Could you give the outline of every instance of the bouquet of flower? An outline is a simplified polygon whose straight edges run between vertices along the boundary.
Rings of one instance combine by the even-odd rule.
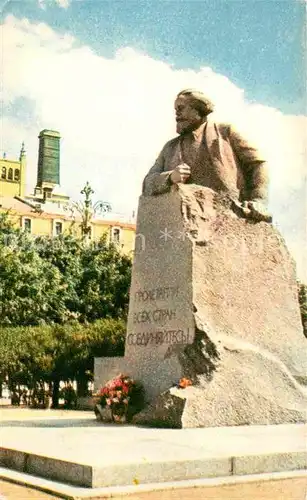
[[[99,392],[100,400],[100,405],[103,407],[108,407],[111,411],[113,421],[129,421],[135,413],[141,410],[144,404],[144,393],[142,385],[126,375],[120,373],[120,375],[106,383],[104,387],[101,388]]]

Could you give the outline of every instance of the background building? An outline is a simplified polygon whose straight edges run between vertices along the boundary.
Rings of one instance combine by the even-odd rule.
[[[9,215],[14,225],[28,231],[34,235],[55,236],[66,232],[72,231],[81,236],[82,232],[82,215],[73,209],[74,204],[68,196],[61,192],[60,185],[60,132],[49,130],[42,130],[39,135],[39,145],[37,175],[37,181],[33,194],[25,193],[27,164],[25,147],[22,143],[19,160],[7,159],[5,154],[0,161],[0,211],[4,212],[9,211]],[[105,233],[109,241],[113,241],[126,253],[133,252],[135,237],[135,224],[133,219],[128,222],[122,217],[109,213],[105,214],[94,213],[89,223],[90,229],[88,238],[94,241],[100,239]]]
[[[13,197],[17,196],[22,197],[25,195],[24,188],[25,190],[26,166],[26,156],[24,147],[23,143],[20,153],[19,160],[8,160],[5,155],[0,161],[0,169],[1,173],[0,184],[0,196]]]

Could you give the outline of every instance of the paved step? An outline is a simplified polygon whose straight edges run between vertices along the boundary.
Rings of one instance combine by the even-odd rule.
[[[104,499],[121,500],[162,500],[202,500],[206,499],[225,500],[242,498],[252,500],[301,500],[305,499],[307,487],[307,471],[298,471],[239,476],[232,476],[221,478],[202,479],[160,483],[120,487],[92,488],[77,487],[37,477],[0,467],[0,479],[31,489],[26,491],[33,493],[33,489],[45,492],[67,500]],[[19,498],[24,498],[24,491],[20,492]],[[33,499],[34,495],[26,497]]]
[[[92,413],[82,412],[75,416],[68,412],[61,415],[48,411],[32,418],[1,420],[1,435],[0,464],[11,469],[54,480],[89,488],[123,486],[140,484],[225,477],[300,470],[307,469],[306,437],[307,426],[302,424],[271,426],[254,426],[193,429],[149,429],[125,425],[107,425],[96,422]]]

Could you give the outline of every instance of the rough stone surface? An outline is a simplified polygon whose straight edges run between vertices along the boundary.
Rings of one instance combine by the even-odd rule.
[[[152,210],[157,201],[164,197],[177,205],[180,199],[182,230],[189,242],[186,246],[188,261],[191,265],[189,282],[194,290],[190,311],[194,310],[195,332],[193,343],[179,349],[172,345],[169,351],[182,367],[182,376],[192,378],[193,386],[185,389],[170,387],[134,418],[134,423],[150,425],[178,426],[178,421],[169,410],[170,400],[174,403],[179,397],[183,402],[180,418],[182,427],[215,426],[298,422],[306,420],[307,398],[306,388],[299,383],[306,381],[307,367],[306,340],[303,334],[297,297],[295,266],[282,238],[277,230],[270,224],[245,219],[231,200],[218,195],[211,190],[197,186],[181,186],[176,192],[150,199]],[[175,250],[169,246],[164,252],[177,256]],[[160,201],[154,216],[161,218]],[[164,213],[164,221],[166,226],[168,215]]]
[[[261,425],[302,422],[306,420],[306,405],[307,397],[306,390],[300,386],[282,364],[274,363],[260,352],[237,348],[233,350],[225,345],[219,348],[219,359],[211,375],[200,374],[196,375],[193,366],[193,359],[198,367],[197,371],[201,372],[201,357],[203,357],[203,369],[205,370],[207,359],[205,345],[201,352],[195,352],[195,357],[191,351],[187,354],[189,362],[187,366],[186,375],[194,379],[195,385],[182,389],[174,387],[160,395],[151,405],[134,417],[133,423],[169,427],[206,427],[244,425]],[[169,399],[176,400],[182,399],[181,407],[177,402],[176,408],[182,410],[175,421],[173,414],[169,409]],[[181,358],[184,365],[185,353]]]
[[[307,395],[305,386],[307,370],[306,340],[303,334],[298,302],[295,269],[293,261],[279,232],[270,223],[248,220],[232,200],[209,189],[194,185],[181,185],[167,194],[156,197],[141,197],[138,216],[135,256],[131,288],[125,357],[111,360],[112,367],[126,366],[130,374],[143,382],[150,406],[134,417],[134,423],[170,427],[199,427],[300,422],[306,419]],[[185,389],[175,388],[181,377],[191,378],[193,385]],[[100,360],[101,366],[107,362]]]
[[[129,314],[124,358],[101,358],[95,360],[95,384],[97,388],[112,377],[123,371],[143,382],[148,401],[179,381],[183,373],[182,366],[172,352],[178,352],[194,340],[195,322],[193,311],[193,290],[191,276],[193,243],[186,236],[181,214],[181,199],[178,195],[160,196],[157,204],[157,198],[141,197],[138,212],[135,255],[130,292]]]

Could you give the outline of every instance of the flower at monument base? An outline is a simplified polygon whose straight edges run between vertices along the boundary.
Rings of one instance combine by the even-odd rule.
[[[113,418],[115,422],[120,422],[124,423],[127,421],[124,419],[124,415],[113,414]]]
[[[143,408],[144,404],[144,393],[142,385],[126,375],[121,374],[115,378],[110,380],[99,390],[100,402],[101,407],[108,407],[111,411],[113,421],[122,423],[130,420],[132,416]]]
[[[188,378],[182,377],[184,378],[181,378],[178,384],[178,387],[181,388],[185,388],[192,385],[192,381]]]

